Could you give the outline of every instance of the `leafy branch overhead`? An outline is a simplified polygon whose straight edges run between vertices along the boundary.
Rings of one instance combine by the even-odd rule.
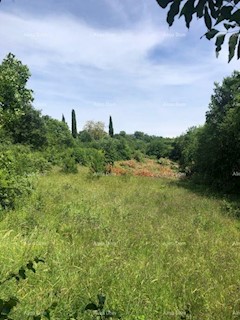
[[[167,20],[168,25],[172,26],[176,16],[180,17],[184,16],[187,28],[189,28],[193,18],[195,16],[199,19],[203,19],[207,29],[207,31],[204,35],[209,41],[215,37],[215,47],[217,58],[227,35],[229,51],[228,62],[230,62],[236,53],[237,59],[240,59],[240,9],[238,6],[239,0],[156,0],[160,7],[164,9],[168,7]]]

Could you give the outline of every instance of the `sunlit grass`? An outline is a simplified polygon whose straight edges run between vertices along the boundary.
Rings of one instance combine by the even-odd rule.
[[[239,297],[240,277],[240,242],[239,221],[224,215],[221,200],[205,197],[178,186],[169,179],[126,176],[89,177],[86,170],[81,168],[77,175],[64,175],[56,171],[40,178],[35,192],[25,204],[19,205],[18,209],[5,215],[0,224],[1,279],[5,278],[9,271],[16,271],[22,265],[36,256],[45,258],[45,264],[38,264],[36,274],[28,272],[28,278],[17,283],[13,280],[0,287],[2,297],[17,296],[21,302],[12,314],[12,319],[27,319],[26,314],[41,312],[54,301],[59,302],[52,314],[52,319],[67,319],[68,313],[79,311],[78,319],[92,319],[90,315],[82,311],[89,301],[94,300],[99,292],[107,295],[107,308],[121,311],[123,319],[180,319],[188,305],[193,319],[240,319],[240,301]]]

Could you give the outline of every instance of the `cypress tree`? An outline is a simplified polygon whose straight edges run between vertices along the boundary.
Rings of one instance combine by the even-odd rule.
[[[77,128],[76,117],[75,110],[72,110],[72,136],[75,138],[77,138]]]
[[[65,118],[63,113],[62,116],[62,122],[66,123]]]
[[[113,124],[112,121],[112,117],[110,115],[109,124],[109,134],[112,138],[114,134]]]

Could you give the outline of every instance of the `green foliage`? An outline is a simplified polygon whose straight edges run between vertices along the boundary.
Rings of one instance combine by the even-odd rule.
[[[62,159],[61,168],[61,170],[62,172],[67,174],[71,173],[76,174],[78,171],[77,165],[75,160],[73,156],[69,152],[65,154],[64,155]]]
[[[93,148],[75,148],[72,150],[72,154],[76,162],[81,165],[88,167],[94,172],[98,172],[101,173],[105,171],[105,169],[106,159],[102,150],[98,150]]]
[[[31,107],[27,107],[24,114],[19,116],[14,123],[14,127],[12,129],[11,134],[14,143],[21,143],[31,145],[33,148],[38,149],[42,148],[47,142],[45,123],[39,111],[36,110]]]
[[[39,152],[32,152],[28,147],[20,145],[0,145],[0,210],[14,207],[17,199],[32,192],[33,189],[34,173],[44,172],[50,169],[50,165],[42,156]]]
[[[138,150],[136,150],[133,154],[133,159],[137,161],[138,162],[144,162],[144,155]]]
[[[12,279],[16,279],[17,283],[21,280],[26,280],[28,276],[27,273],[28,269],[34,273],[36,272],[36,265],[40,262],[44,263],[44,260],[40,258],[36,257],[33,260],[29,260],[26,265],[23,266],[19,268],[18,272],[16,273],[11,272],[6,278],[6,279],[0,282],[0,285],[4,285],[4,284]],[[6,300],[0,299],[0,319],[5,320],[13,320],[13,319],[9,317],[9,315],[13,309],[20,301],[15,297],[10,297],[10,298]],[[41,317],[39,318],[33,317],[33,319],[41,319]]]
[[[15,273],[11,272],[6,278],[0,282],[0,285],[2,285],[8,281],[12,280],[10,279],[15,279],[18,283],[20,280],[24,280],[27,279],[27,274],[25,273],[29,270],[33,272],[34,273],[36,273],[36,265],[41,262],[42,263],[46,262],[44,260],[44,259],[37,257],[36,256],[33,260],[29,260],[26,265],[20,267],[17,273]]]
[[[239,203],[233,203],[228,200],[223,200],[223,203],[222,208],[225,214],[226,212],[227,216],[238,219],[240,218],[240,207]]]
[[[47,146],[55,148],[57,153],[57,150],[61,150],[67,147],[72,147],[74,144],[74,140],[68,127],[67,124],[52,118],[48,116],[44,116],[43,118],[45,123],[47,140]]]
[[[186,1],[180,0],[156,0],[160,7],[164,9],[169,5],[169,9],[167,15],[167,22],[169,26],[173,25],[176,16],[180,17],[184,16],[187,28],[189,28],[192,20],[195,15],[198,19],[203,19],[207,30],[204,36],[209,40],[215,37],[216,55],[218,56],[227,35],[228,39],[229,54],[228,61],[230,62],[236,53],[238,60],[240,56],[240,9],[238,6],[239,0],[230,1],[226,0],[215,1],[211,0],[197,0],[199,1],[191,0]],[[222,29],[224,26],[224,32],[214,28],[218,24]]]
[[[240,185],[240,149],[239,145],[240,137],[239,129],[240,125],[240,97],[239,93],[240,79],[240,73],[235,71],[231,76],[224,79],[221,85],[216,83],[214,93],[211,98],[211,102],[209,105],[209,110],[206,114],[206,122],[204,126],[198,128],[194,127],[189,129],[187,133],[177,138],[171,155],[172,159],[179,160],[182,170],[189,174],[193,174],[198,181],[206,183],[218,188],[223,189],[228,192],[233,191],[238,189]]]
[[[96,150],[94,153],[94,157],[92,153],[90,163],[90,169],[92,173],[105,173],[106,169],[106,160],[104,154],[101,150]]]
[[[21,61],[17,60],[13,54],[9,53],[0,66],[0,128],[4,130],[5,136],[9,136],[14,143],[22,143],[31,145],[35,148],[41,148],[46,142],[44,123],[40,113],[40,112],[32,108],[33,94],[32,90],[26,88],[27,82],[30,76],[29,70],[27,66],[22,64]]]
[[[189,175],[193,174],[195,170],[196,170],[195,165],[198,149],[199,137],[203,129],[202,127],[193,127],[189,129],[188,129],[187,133],[184,136],[182,141],[181,142],[181,146],[182,150],[180,159],[179,160],[181,169],[188,175]]]
[[[88,143],[92,141],[93,141],[93,137],[92,136],[88,131],[84,130],[82,131],[80,131],[78,136],[80,141],[84,143]]]
[[[132,153],[130,148],[126,140],[122,138],[121,138],[117,140],[116,149],[118,156],[118,160],[127,160],[131,159],[131,153]]]
[[[149,156],[153,156],[157,158],[158,159],[162,157],[164,157],[168,155],[168,148],[164,140],[165,139],[160,138],[159,139],[155,139],[149,143],[147,149],[146,154]]]
[[[11,297],[7,300],[4,300],[0,299],[0,319],[3,320],[11,320],[13,319],[9,318],[9,315],[12,310],[19,302],[15,297]]]
[[[102,140],[99,146],[104,152],[106,160],[106,163],[113,165],[115,161],[119,160],[120,158],[118,154],[117,147],[117,141],[113,139],[105,138],[106,139]]]
[[[206,123],[202,133],[199,137],[199,146],[197,151],[196,160],[197,165],[196,169],[200,176],[201,176],[210,183],[222,188],[222,186],[227,189],[235,189],[240,186],[239,177],[232,174],[240,171],[240,149],[239,145],[240,137],[239,131],[240,121],[240,112],[239,110],[240,102],[238,89],[240,84],[240,72],[234,72],[232,76],[224,79],[222,85],[216,84],[215,85],[214,95],[212,95],[211,102],[209,106],[209,110],[206,115]]]
[[[102,320],[107,319],[112,319],[114,318],[121,319],[121,317],[118,312],[107,310],[104,309],[104,307],[106,299],[105,295],[99,294],[97,295],[98,301],[98,303],[97,304],[93,302],[90,303],[86,305],[85,310],[85,311],[90,310],[88,311],[92,311],[94,319],[98,318],[97,317]]]
[[[33,99],[32,90],[26,89],[26,84],[30,76],[29,70],[27,66],[22,64],[21,61],[17,60],[13,54],[9,53],[0,66],[0,96],[1,110],[2,108],[4,118],[2,118],[4,126],[8,129],[12,129],[15,121],[20,116],[25,113],[25,108],[30,106]]]

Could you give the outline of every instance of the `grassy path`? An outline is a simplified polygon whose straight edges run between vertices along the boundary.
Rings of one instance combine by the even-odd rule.
[[[38,264],[36,274],[28,272],[28,277],[17,284],[12,280],[0,287],[2,299],[14,294],[21,301],[12,314],[12,319],[27,319],[26,315],[40,312],[57,300],[58,304],[50,319],[67,319],[67,313],[79,311],[78,319],[93,319],[90,315],[81,311],[90,300],[96,300],[96,295],[101,292],[107,295],[107,308],[121,311],[123,319],[130,320],[181,319],[188,307],[193,319],[203,320],[212,319],[220,320],[240,319],[240,222],[224,215],[221,200],[213,199],[196,194],[175,184],[173,180],[143,177],[109,176],[88,180],[86,171],[82,169],[78,175],[64,175],[54,172],[40,178],[36,190],[28,201],[3,217],[0,222],[0,269],[2,280],[11,271],[15,272],[22,265],[36,256],[45,257],[45,264]]]

